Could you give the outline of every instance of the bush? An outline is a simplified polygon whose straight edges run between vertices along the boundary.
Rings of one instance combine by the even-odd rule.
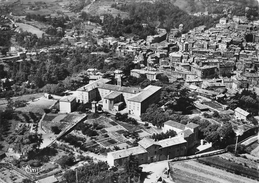
[[[127,122],[134,125],[138,125],[138,123],[136,119],[129,117],[127,120]]]
[[[245,153],[245,146],[240,144],[238,144],[237,147],[237,154],[240,154]],[[229,145],[226,147],[227,151],[232,152],[230,153],[235,153],[235,144],[230,144],[232,145]]]
[[[53,126],[52,125],[51,130],[54,134],[59,134],[62,130],[57,126]]]
[[[203,113],[203,116],[206,118],[211,118],[211,115],[207,113]]]
[[[125,122],[128,118],[128,114],[126,113],[122,114],[120,113],[116,113],[115,118],[116,120],[123,121]]]
[[[214,111],[212,115],[212,117],[217,118],[221,117],[220,116],[218,112],[216,111]]]
[[[51,112],[51,109],[46,108],[45,110],[44,108],[44,112],[47,114]]]
[[[69,156],[65,155],[63,156],[58,160],[57,161],[58,165],[59,163],[62,168],[66,168],[66,167],[74,165],[75,161],[75,158],[71,155]]]
[[[31,160],[27,163],[32,167],[41,167],[42,165],[42,163],[38,160]]]
[[[25,107],[27,104],[28,103],[24,100],[18,100],[14,102],[14,107],[18,108]]]

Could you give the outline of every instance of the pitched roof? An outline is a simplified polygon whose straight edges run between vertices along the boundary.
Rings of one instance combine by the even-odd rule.
[[[184,130],[184,138],[186,138],[190,136],[190,135],[194,133],[189,129],[186,130]]]
[[[114,99],[121,95],[121,92],[114,91],[110,93],[103,98],[107,99]]]
[[[130,87],[126,87],[120,86],[109,84],[104,84],[100,86],[98,86],[98,88],[114,91],[126,93],[129,93],[136,94],[142,91],[142,89],[138,88]]]
[[[139,146],[135,147],[134,147],[127,149],[120,150],[108,153],[111,156],[115,159],[119,159],[127,157],[131,155],[135,155],[142,154],[147,152],[143,147]]]
[[[149,86],[145,88],[142,92],[137,95],[133,97],[128,99],[128,101],[138,102],[142,102],[157,92],[161,89],[161,87],[150,85]]]
[[[146,149],[156,143],[155,142],[153,139],[148,138],[144,138],[138,142],[139,145]]]
[[[193,129],[199,126],[199,125],[196,124],[191,122],[192,123],[189,123],[185,126],[192,129]]]
[[[178,129],[183,130],[185,129],[185,125],[182,124],[171,120],[169,120],[164,123],[164,124]]]
[[[71,102],[77,98],[74,96],[65,96],[61,98],[60,101],[61,102]]]
[[[102,85],[111,81],[110,79],[102,78],[100,79],[95,81],[84,86],[77,89],[77,91],[90,91],[96,88],[101,85]]]
[[[157,144],[163,147],[163,148],[172,146],[185,143],[187,142],[184,138],[180,136],[176,136],[176,137],[165,139],[157,142]]]
[[[235,109],[235,112],[239,113],[245,116],[248,116],[250,113],[238,107]]]

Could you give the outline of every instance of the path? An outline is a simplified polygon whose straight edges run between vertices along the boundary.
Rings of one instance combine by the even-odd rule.
[[[156,183],[157,179],[162,176],[163,173],[165,169],[168,169],[168,162],[171,160],[164,160],[166,161],[162,161],[148,164],[144,164],[139,167],[143,167],[143,172],[151,173],[144,181],[144,183]]]

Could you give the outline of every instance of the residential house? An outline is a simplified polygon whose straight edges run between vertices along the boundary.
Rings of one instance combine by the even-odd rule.
[[[162,128],[163,132],[165,133],[170,130],[171,130],[175,131],[178,135],[183,137],[186,140],[187,144],[187,150],[189,149],[198,143],[198,125],[193,123],[189,123],[186,125],[184,125],[180,123],[170,120],[166,121],[168,122],[165,122],[163,127]]]
[[[248,116],[249,118],[250,113],[238,107],[234,110],[235,112],[235,116],[237,119],[246,120],[247,120]]]

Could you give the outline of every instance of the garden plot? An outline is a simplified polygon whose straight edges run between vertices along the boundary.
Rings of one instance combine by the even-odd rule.
[[[15,170],[14,169],[2,167],[1,169],[0,167],[0,183],[19,183],[23,181],[23,180],[27,178]]]

